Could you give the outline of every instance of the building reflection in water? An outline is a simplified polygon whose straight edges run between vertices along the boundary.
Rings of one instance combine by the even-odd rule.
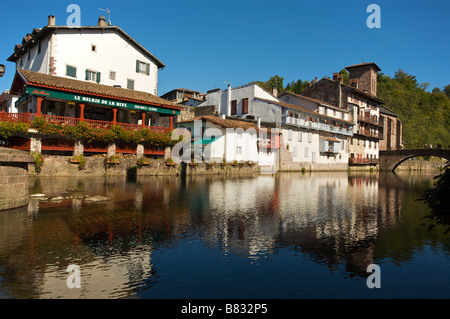
[[[266,258],[283,248],[289,248],[303,253],[313,260],[327,264],[330,269],[336,269],[340,264],[344,264],[348,275],[366,276],[367,266],[373,262],[373,248],[379,229],[394,226],[400,218],[401,204],[401,195],[400,188],[389,188],[387,183],[380,187],[377,174],[356,175],[332,172],[334,173],[317,173],[312,175],[292,174],[280,174],[275,177],[261,176],[257,178],[217,181],[209,185],[208,195],[210,210],[204,212],[202,232],[209,243],[220,245],[224,251],[247,255],[254,261],[260,258]]]
[[[318,263],[327,265],[332,271],[343,265],[347,276],[366,276],[366,266],[374,261],[374,245],[380,230],[395,226],[400,219],[402,184],[392,176],[360,175],[333,172],[312,174],[288,173],[274,176],[240,177],[202,176],[187,178],[138,177],[133,182],[122,178],[40,178],[32,181],[30,193],[43,193],[49,197],[58,196],[65,191],[69,197],[59,202],[31,200],[29,207],[0,213],[0,289],[17,298],[115,298],[131,296],[138,289],[151,286],[158,276],[158,266],[152,257],[155,250],[174,248],[181,237],[198,237],[210,248],[220,248],[224,255],[235,254],[248,258],[251,263],[258,263],[277,254],[286,249],[297,252]],[[78,264],[82,270],[82,289],[67,289],[66,282],[68,264]],[[95,204],[86,204],[83,199],[93,195],[108,196],[111,200]]]

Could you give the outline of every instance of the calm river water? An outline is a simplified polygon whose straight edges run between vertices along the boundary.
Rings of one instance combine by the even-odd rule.
[[[43,193],[49,198],[62,195],[63,201],[32,200],[28,207],[0,212],[0,298],[277,298],[448,298],[450,294],[450,237],[439,227],[428,231],[427,206],[416,199],[433,183],[432,174],[362,174],[334,173],[282,173],[275,176],[238,177],[201,176],[183,179],[162,177],[112,178],[35,178],[30,180],[30,194]],[[381,288],[369,289],[366,284],[369,264],[377,264],[380,268]],[[80,288],[68,289],[68,265],[79,265]],[[87,203],[85,195],[110,197],[108,201]]]

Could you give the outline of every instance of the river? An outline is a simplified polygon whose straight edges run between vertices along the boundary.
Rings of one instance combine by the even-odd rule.
[[[440,227],[428,229],[429,223],[425,216],[430,212],[424,203],[417,200],[425,189],[431,187],[433,174],[404,173],[396,174],[330,173],[280,173],[274,176],[224,177],[220,176],[174,177],[110,177],[30,178],[30,194],[43,193],[48,200],[32,199],[28,207],[0,212],[0,299],[73,298],[142,298],[146,299],[187,298],[272,298],[276,299],[333,298],[448,298],[450,294],[450,236]],[[372,264],[379,266],[377,278],[380,288],[369,288],[367,267]],[[108,196],[106,201],[88,203],[86,196]],[[69,264],[78,267],[75,272],[68,272]]]

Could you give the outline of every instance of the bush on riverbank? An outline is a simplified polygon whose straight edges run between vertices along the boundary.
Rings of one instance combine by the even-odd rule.
[[[434,187],[427,190],[424,194],[421,199],[425,201],[431,210],[431,214],[425,216],[436,224],[440,225],[447,226],[447,230],[444,232],[446,233],[450,232],[450,202],[448,199],[450,192],[450,164],[447,163],[444,167],[443,172],[439,175],[435,177]],[[430,228],[434,227],[434,225],[430,225]]]
[[[87,122],[80,122],[74,126],[47,122],[45,118],[41,117],[36,117],[30,125],[20,122],[0,122],[0,137],[5,138],[9,138],[17,134],[23,135],[27,133],[29,128],[35,129],[40,134],[47,136],[58,136],[75,140],[83,140],[87,142],[123,142],[136,144],[139,143],[146,143],[156,147],[174,146],[179,140],[171,140],[171,132],[159,132],[144,128],[137,130],[124,130],[120,125],[116,125],[106,128],[91,127]]]

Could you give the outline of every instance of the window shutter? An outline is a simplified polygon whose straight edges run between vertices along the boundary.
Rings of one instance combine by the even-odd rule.
[[[149,75],[150,73],[150,65],[148,62],[146,65],[146,75]]]
[[[231,115],[236,115],[237,113],[237,102],[238,101],[234,100],[232,101],[231,102]]]
[[[248,112],[248,98],[246,98],[242,100],[242,112],[243,114],[247,114]]]
[[[139,68],[140,64],[139,60],[136,60],[136,73],[139,73]]]
[[[87,68],[85,71],[85,79],[86,81],[89,80],[89,71]]]
[[[97,72],[96,77],[96,82],[99,83],[100,83],[101,75],[101,73],[99,72]]]

